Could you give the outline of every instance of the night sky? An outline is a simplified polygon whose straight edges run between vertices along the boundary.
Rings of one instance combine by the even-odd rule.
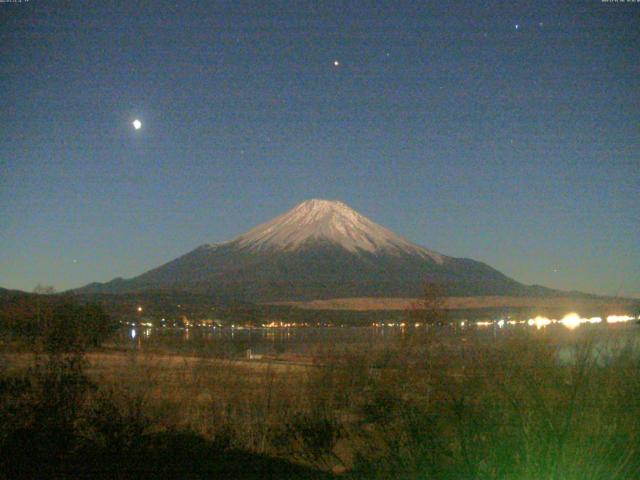
[[[76,1],[33,0],[0,5],[0,287],[30,290],[39,282],[62,289],[139,274],[202,245],[227,240],[309,198],[337,199],[411,240],[442,253],[482,260],[521,282],[607,294],[640,295],[640,3],[479,1],[459,2],[342,2]],[[142,129],[135,131],[132,120],[141,119]]]

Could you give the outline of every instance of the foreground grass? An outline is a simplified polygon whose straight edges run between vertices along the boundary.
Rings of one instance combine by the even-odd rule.
[[[637,352],[621,347],[606,350],[589,339],[564,347],[562,357],[547,337],[521,332],[486,344],[467,337],[440,338],[435,330],[416,332],[390,344],[344,349],[328,348],[313,367],[162,356],[134,353],[44,356],[24,366],[13,356],[6,357],[0,392],[0,470],[8,477],[37,475],[50,468],[48,476],[123,477],[254,478],[322,478],[332,472],[355,478],[514,479],[627,479],[640,477],[640,367]]]

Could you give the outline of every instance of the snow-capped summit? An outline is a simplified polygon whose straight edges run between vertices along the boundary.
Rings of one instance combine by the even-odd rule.
[[[442,256],[437,253],[416,245],[358,213],[343,202],[318,199],[311,199],[301,203],[289,211],[248,231],[234,240],[241,246],[256,250],[278,249],[283,250],[295,250],[314,241],[326,241],[342,247],[351,252],[364,251],[368,252],[407,253],[415,255],[428,256],[438,263],[442,263]]]

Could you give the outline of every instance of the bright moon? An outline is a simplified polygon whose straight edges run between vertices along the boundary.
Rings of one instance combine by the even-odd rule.
[[[133,121],[132,124],[135,130],[139,130],[141,128],[142,124],[140,120],[137,119]]]

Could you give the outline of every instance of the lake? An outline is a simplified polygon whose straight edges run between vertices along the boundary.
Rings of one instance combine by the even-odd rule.
[[[116,343],[121,347],[148,350],[166,350],[178,353],[212,356],[243,356],[250,348],[252,355],[281,354],[308,356],[339,349],[383,347],[397,342],[411,335],[424,334],[428,328],[424,326],[369,326],[266,328],[199,327],[186,329],[127,326],[118,333]],[[595,323],[550,323],[493,321],[476,324],[463,322],[437,327],[429,327],[431,332],[445,341],[470,341],[475,344],[487,345],[515,335],[528,335],[545,339],[560,346],[570,345],[591,338],[604,349],[616,344],[615,350],[631,342],[638,343],[640,336],[640,325],[634,320],[610,324],[605,322]]]

